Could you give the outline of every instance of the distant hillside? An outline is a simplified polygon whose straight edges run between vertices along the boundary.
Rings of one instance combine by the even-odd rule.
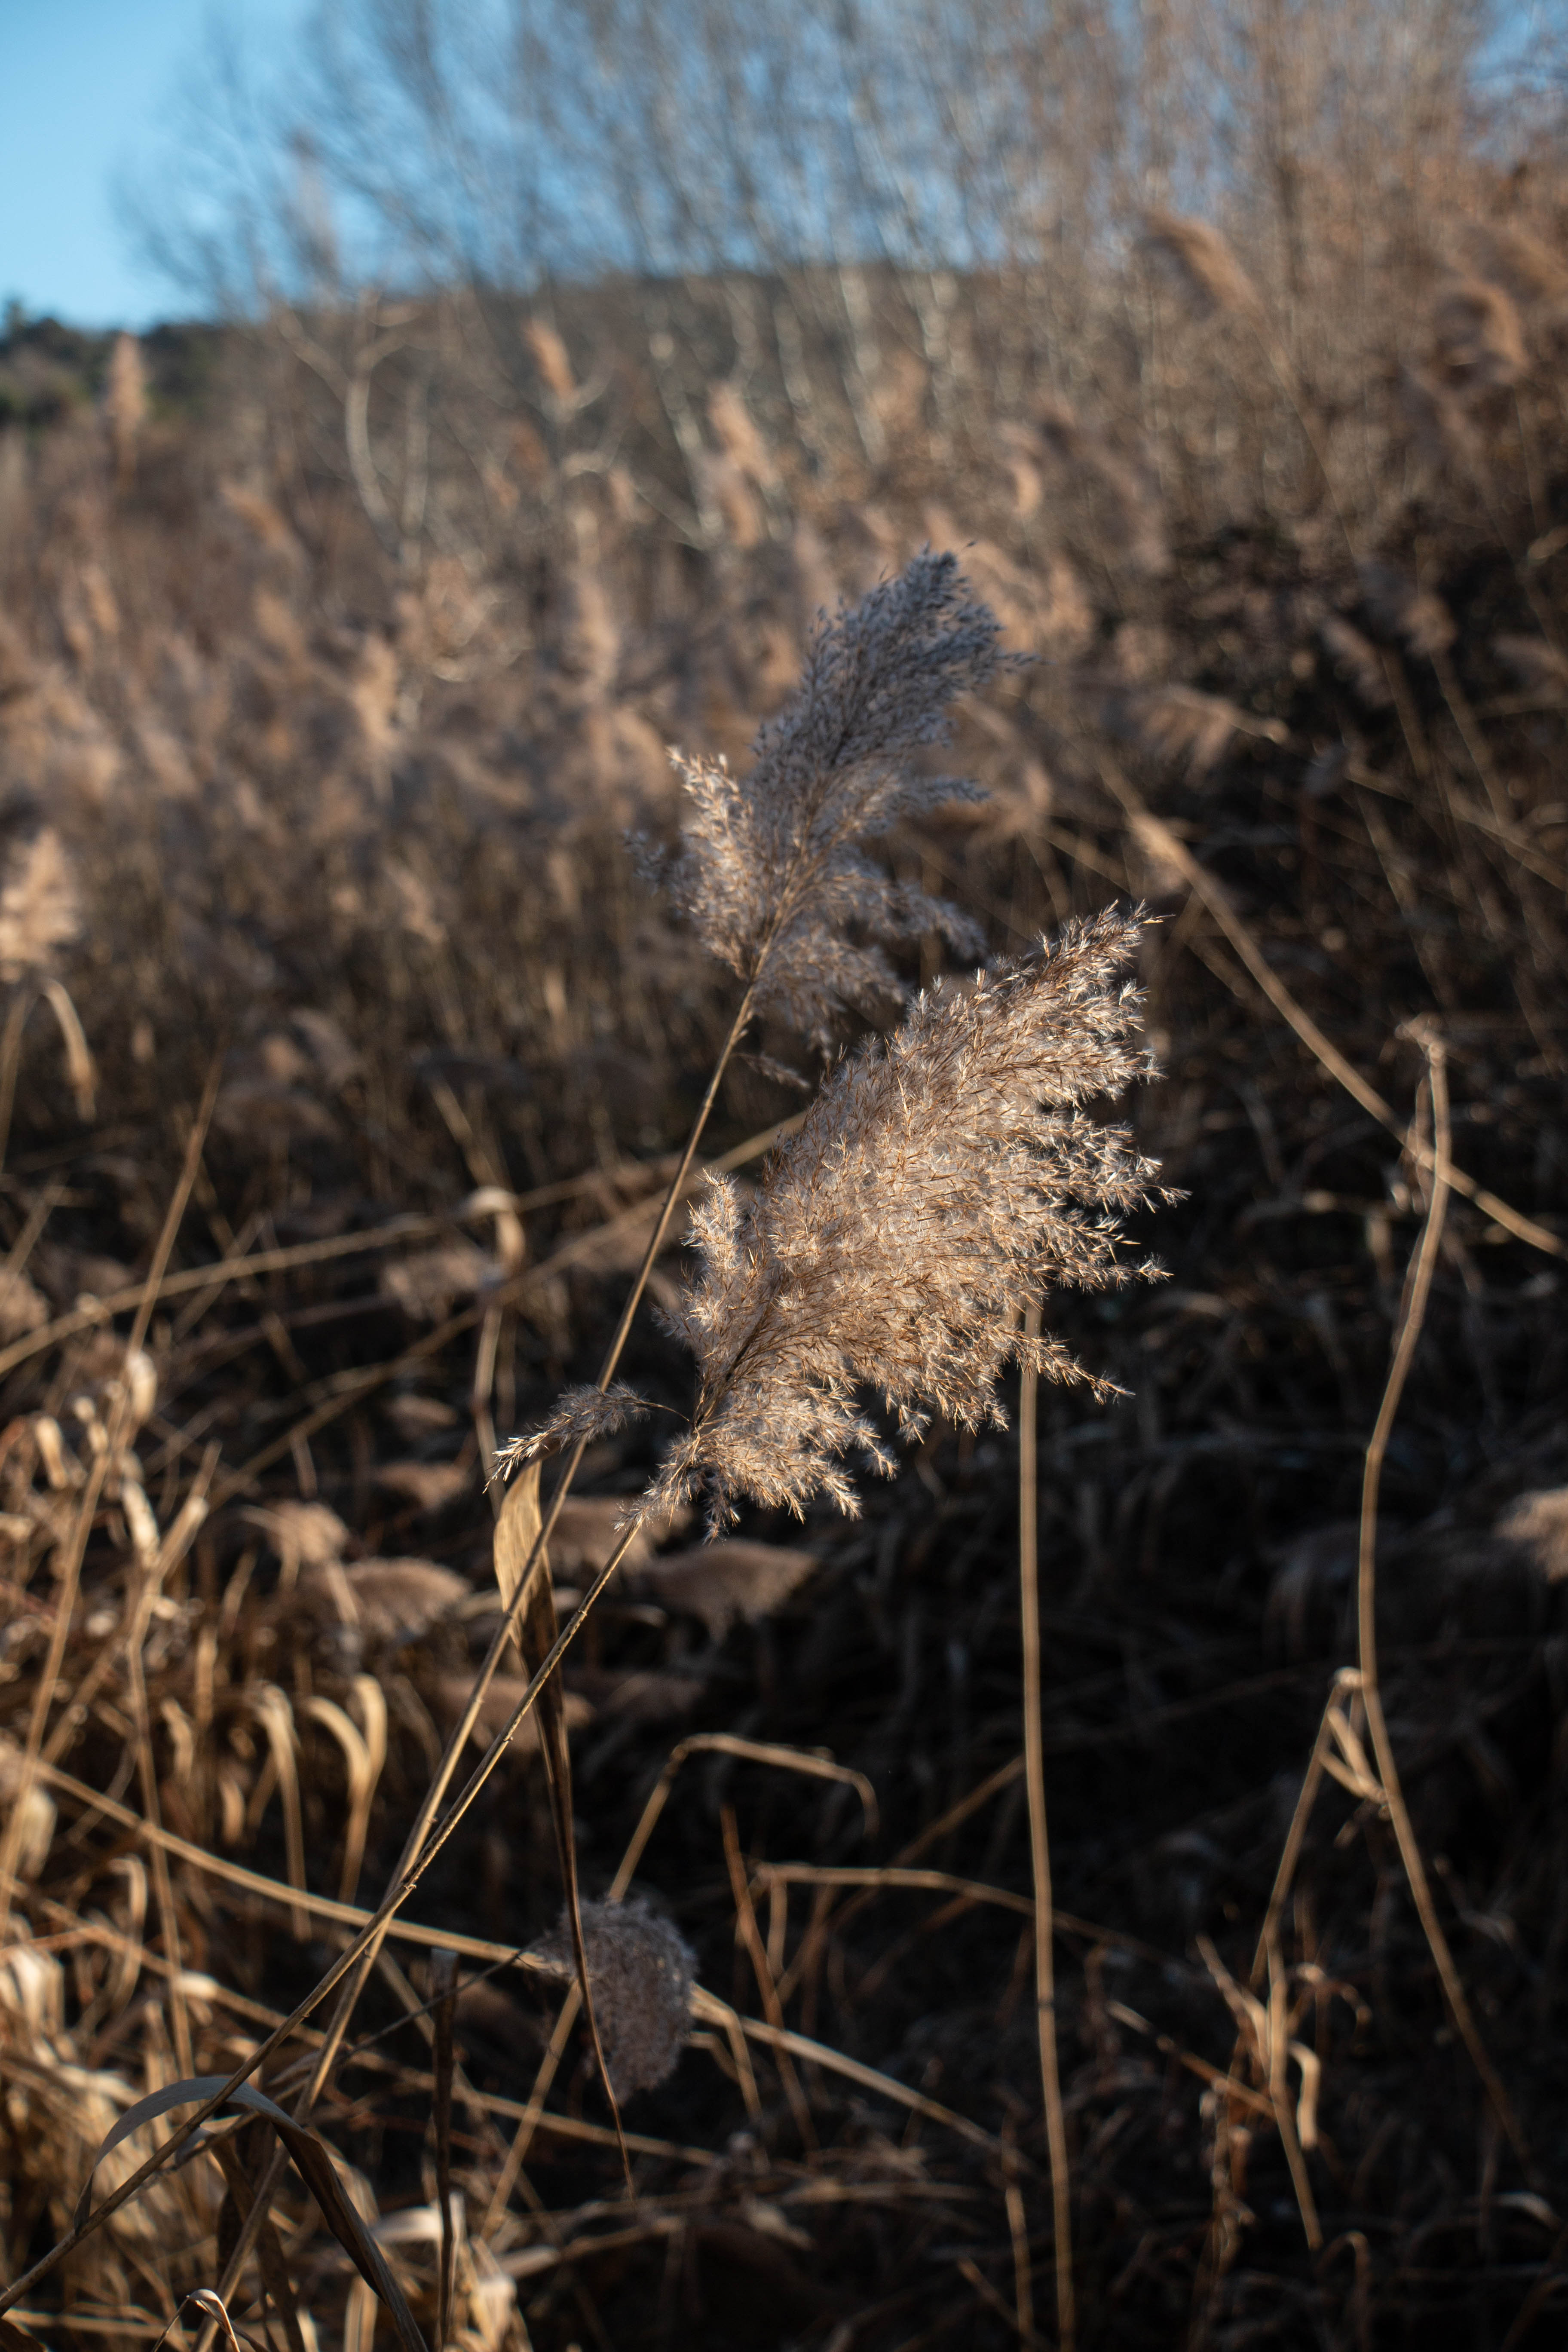
[[[100,396],[116,338],[116,331],[92,331],[73,328],[49,317],[30,319],[12,305],[0,330],[0,427],[14,424],[36,427],[57,422]],[[139,339],[150,397],[155,410],[188,413],[200,409],[226,331],[199,321],[156,325]]]

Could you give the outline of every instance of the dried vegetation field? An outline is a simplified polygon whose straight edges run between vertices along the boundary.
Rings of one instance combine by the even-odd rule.
[[[1048,278],[821,273],[279,313],[215,361],[195,410],[162,399],[122,343],[92,409],[0,433],[0,2261],[15,2281],[67,2232],[89,2163],[133,2100],[181,2076],[226,2074],[288,2012],[381,1893],[497,1620],[489,1453],[593,1377],[732,1010],[730,980],[636,873],[626,831],[673,837],[672,745],[742,765],[798,675],[813,620],[925,547],[952,549],[1020,654],[963,712],[948,763],[988,796],[903,824],[882,845],[900,881],[956,900],[1005,954],[1076,916],[1142,898],[1162,917],[1141,955],[1163,1070],[1128,1102],[1139,1145],[1185,1195],[1136,1225],[1171,1274],[1161,1287],[1047,1300],[1046,1318],[1126,1397],[1040,1396],[1041,1662],[1079,2341],[1370,2347],[1544,2346],[1568,2296],[1564,893],[1568,886],[1568,234],[1547,169],[1500,183],[1478,167],[1373,235],[1328,208],[1297,281],[1251,274],[1215,230],[1158,218],[1092,317],[1057,319]],[[445,2194],[450,2342],[470,2347],[914,2350],[1054,2341],[1053,2201],[1036,2055],[1034,1909],[1022,1763],[1016,1433],[932,1427],[861,1516],[752,1512],[723,1550],[673,1522],[624,1567],[564,1670],[583,1894],[632,1886],[695,1954],[698,1988],[676,2070],[626,2102],[630,2194],[590,2053],[561,2035],[562,1880],[531,1721],[411,1900],[355,2011],[315,2117],[345,2214],[283,2172],[233,2305],[241,2341],[359,2347],[395,2333],[354,2259],[368,2235],[427,2339],[438,2322]],[[225,2124],[26,2291],[6,2344],[193,2343],[270,2151],[264,2126]],[[1375,1751],[1356,1624],[1358,1509],[1409,1265],[1424,1230],[1431,1277],[1375,1499],[1381,1695],[1458,2022],[1411,1888]],[[801,1101],[796,1040],[757,1033],[732,1068],[702,1149],[745,1188]],[[604,1560],[669,1428],[596,1441],[552,1547],[558,1604]],[[647,1310],[624,1369],[684,1411],[689,1360]],[[287,2105],[314,2063],[325,2011],[267,2065],[261,2087]],[[101,2195],[166,2127],[144,2127],[97,2175]],[[513,1657],[486,1699],[504,1720],[523,1669]]]

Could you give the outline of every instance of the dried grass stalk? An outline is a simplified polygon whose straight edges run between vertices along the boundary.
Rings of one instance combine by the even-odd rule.
[[[1568,656],[1543,638],[1502,633],[1492,639],[1493,651],[1506,663],[1526,691],[1555,703],[1568,698]]]
[[[1183,763],[1189,777],[1198,781],[1211,774],[1223,759],[1236,733],[1261,736],[1277,743],[1285,740],[1287,730],[1276,720],[1258,719],[1227,699],[1180,686],[1171,686],[1121,701],[1114,714],[1122,730],[1152,759],[1172,765]]]
[[[1369,709],[1387,709],[1393,698],[1378,651],[1360,631],[1341,616],[1331,614],[1321,623],[1319,636],[1337,672],[1347,679],[1358,699]]]

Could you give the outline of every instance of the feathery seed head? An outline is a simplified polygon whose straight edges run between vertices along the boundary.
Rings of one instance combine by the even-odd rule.
[[[759,730],[752,770],[737,779],[724,761],[672,755],[689,795],[682,845],[668,877],[674,901],[711,952],[755,989],[755,1010],[773,1012],[814,1041],[826,1043],[841,1005],[870,1010],[900,992],[881,944],[935,929],[962,955],[980,952],[980,935],[956,909],[883,874],[858,845],[952,799],[981,796],[972,784],[909,775],[902,765],[914,751],[946,740],[953,699],[985,684],[1003,664],[995,616],[970,594],[954,556],[923,551],[899,575],[816,627],[798,691],[779,717]]]
[[[606,2065],[618,2101],[641,2089],[657,2087],[674,2071],[688,2032],[695,1974],[694,1956],[674,1926],[636,1899],[625,1902],[584,1902],[580,1907],[583,1941],[594,2008]],[[534,1956],[566,1978],[574,1973],[573,1945],[564,1914],[553,1934],[533,1948]]]
[[[703,1263],[668,1320],[698,1358],[700,1388],[690,1430],[668,1454],[647,1500],[668,1510],[706,1486],[715,1528],[731,1520],[738,1496],[799,1512],[819,1492],[853,1513],[857,1496],[839,1457],[857,1444],[886,1473],[893,1460],[857,1402],[862,1386],[879,1390],[906,1437],[919,1434],[932,1407],[965,1427],[1000,1419],[996,1381],[1008,1360],[1026,1361],[1054,1380],[1091,1380],[1059,1339],[1027,1340],[1016,1328],[1021,1306],[1047,1284],[1104,1288],[1159,1269],[1121,1258],[1119,1216],[1152,1198],[1155,1166],[1135,1154],[1127,1132],[1085,1117],[1080,1105],[1152,1071],[1138,1037],[1140,994],[1121,979],[1146,919],[1108,909],[1091,922],[1072,924],[1037,957],[921,993],[897,1033],[858,1048],[829,1078],[795,1137],[769,1160],[751,1205],[718,1181],[693,1214],[692,1237]]]
[[[512,1439],[498,1449],[489,1484],[504,1483],[520,1466],[570,1445],[615,1434],[647,1413],[647,1406],[626,1382],[616,1381],[604,1390],[592,1386],[576,1386],[563,1392],[548,1418],[537,1427]]]

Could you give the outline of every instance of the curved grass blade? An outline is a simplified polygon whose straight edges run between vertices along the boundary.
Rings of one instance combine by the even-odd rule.
[[[327,2224],[364,2280],[389,2311],[405,2352],[429,2352],[403,2292],[375,2241],[341,2188],[328,2148],[317,2134],[295,2121],[281,2106],[247,2083],[230,2091],[226,2104],[244,2107],[268,2120],[289,2152]],[[226,2076],[217,2074],[182,2078],[134,2103],[104,2137],[92,2161],[72,2221],[79,2231],[90,2211],[92,2182],[98,2168],[116,2147],[142,2126],[182,2105],[205,2104],[225,2089]]]

